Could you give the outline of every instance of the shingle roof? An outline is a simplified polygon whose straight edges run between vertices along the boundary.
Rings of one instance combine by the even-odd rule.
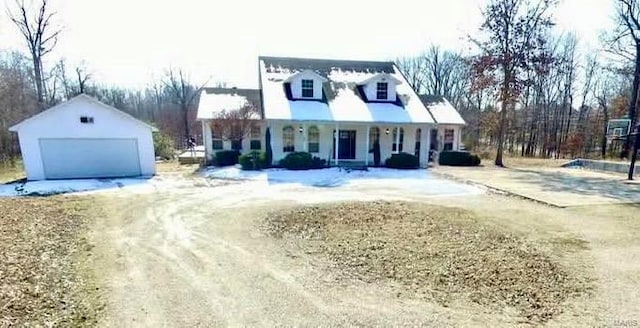
[[[281,69],[286,69],[294,71],[300,71],[308,69],[326,77],[334,70],[350,71],[360,73],[386,73],[390,74],[394,73],[394,63],[387,61],[368,61],[321,59],[298,58],[284,57],[276,57],[260,56],[258,60],[265,64],[267,73],[279,73]]]
[[[434,123],[433,119],[416,93],[409,85],[393,62],[381,61],[366,61],[315,59],[276,57],[259,57],[260,77],[263,99],[264,117],[268,119],[285,120],[330,121],[354,122],[407,123]],[[310,70],[330,80],[323,84],[323,100],[319,101],[292,99],[287,93],[287,87],[285,82],[290,76],[305,70]],[[371,101],[362,96],[362,92],[358,88],[359,83],[382,73],[402,82],[396,86],[397,97],[395,102],[387,102]]]
[[[442,96],[438,95],[430,95],[422,94],[420,98],[435,120],[439,124],[443,124],[466,125],[466,123],[457,110],[449,103],[447,99]]]
[[[253,106],[260,114],[260,118],[264,117],[262,113],[262,104],[260,90],[256,89],[222,88],[204,88],[201,93],[198,108],[197,119],[211,119],[219,112],[237,110],[247,106]]]

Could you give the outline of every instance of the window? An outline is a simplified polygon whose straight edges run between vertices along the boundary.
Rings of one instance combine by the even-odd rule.
[[[261,130],[259,126],[253,126],[255,127],[251,127],[250,136],[250,149],[253,150],[260,150],[261,148]]]
[[[443,150],[445,151],[449,150],[453,150],[454,138],[454,134],[455,134],[453,129],[445,129],[444,131]]]
[[[293,127],[289,126],[283,128],[283,134],[282,138],[283,142],[283,152],[294,152],[295,150],[295,136]]]
[[[369,150],[370,152],[374,150],[374,146],[376,142],[380,143],[379,142],[380,131],[378,127],[371,127],[369,131],[369,140],[370,138]]]
[[[231,149],[234,150],[241,150],[242,148],[242,139],[234,139],[232,140],[231,141]]]
[[[309,79],[303,79],[302,82],[302,97],[314,97],[314,81]]]
[[[94,122],[94,118],[92,117],[85,116],[81,116],[80,118],[80,122],[86,124],[93,124]]]
[[[212,149],[217,150],[222,150],[223,148],[223,141],[219,133],[217,133],[215,129],[213,129],[211,130],[212,138]]]
[[[311,153],[318,153],[319,151],[319,129],[315,126],[310,126],[308,130],[308,151]]]
[[[403,150],[404,128],[400,128],[399,143],[399,148],[397,144],[396,145],[397,137],[397,128],[394,128],[393,131],[393,140],[392,151],[402,152]]]
[[[379,100],[387,100],[388,98],[388,83],[386,82],[378,82],[376,86],[376,92],[377,90],[376,97]]]

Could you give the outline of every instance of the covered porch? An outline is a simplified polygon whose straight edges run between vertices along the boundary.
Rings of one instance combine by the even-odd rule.
[[[275,163],[286,156],[289,152],[300,151],[309,152],[318,157],[326,160],[332,166],[372,166],[376,164],[375,152],[376,144],[379,144],[380,164],[384,166],[384,161],[394,153],[404,152],[416,155],[422,167],[427,167],[431,130],[436,128],[434,124],[375,124],[335,122],[329,123],[318,122],[270,121],[265,124],[270,129],[272,150]]]

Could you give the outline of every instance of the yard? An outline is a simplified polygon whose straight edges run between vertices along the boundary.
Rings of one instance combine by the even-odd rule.
[[[193,175],[189,170],[166,168],[155,178],[139,184],[117,185],[72,197],[24,198],[9,210],[17,218],[45,211],[26,202],[54,202],[63,206],[76,203],[87,223],[64,235],[74,246],[65,252],[50,254],[82,278],[78,288],[97,285],[88,300],[73,294],[68,298],[79,304],[97,304],[77,309],[100,326],[259,326],[355,325],[360,326],[608,326],[623,322],[638,323],[640,315],[640,245],[637,205],[611,201],[599,205],[553,206],[507,191],[494,192],[491,183],[535,183],[521,178],[522,172],[508,168],[499,179],[467,169],[404,172],[373,170],[367,173],[324,170],[291,174],[276,170],[247,174],[231,169],[216,169]],[[28,321],[42,324],[37,305],[20,313]],[[570,188],[555,188],[553,198],[576,199]],[[573,180],[556,179],[551,183],[571,185]],[[14,229],[4,230],[5,236],[20,236]],[[58,290],[60,285],[55,283],[42,290]],[[29,243],[47,243],[49,236]],[[91,312],[104,301],[104,310]],[[92,270],[84,270],[89,258]],[[454,180],[473,180],[471,185]],[[73,247],[87,251],[74,254]],[[16,204],[15,198],[1,204]],[[2,295],[0,308],[8,299]],[[534,182],[544,187],[545,180]]]

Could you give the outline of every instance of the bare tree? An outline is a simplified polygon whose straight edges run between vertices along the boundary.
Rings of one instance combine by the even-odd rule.
[[[211,122],[211,127],[216,136],[224,140],[241,140],[246,137],[251,133],[251,128],[255,126],[260,118],[259,110],[253,106],[248,105],[239,109],[226,111],[224,110],[214,116]]]
[[[475,70],[493,77],[500,89],[499,98],[501,109],[498,136],[498,147],[495,162],[496,166],[503,166],[503,151],[508,109],[514,108],[524,84],[524,75],[534,63],[545,59],[544,53],[547,33],[553,24],[548,11],[557,2],[553,0],[490,0],[483,11],[484,19],[480,29],[483,34],[483,39],[472,39],[473,42],[479,46],[483,53],[474,63]]]
[[[86,89],[88,81],[91,79],[91,74],[87,72],[87,70],[84,64],[80,64],[82,65],[76,67],[75,70],[78,88],[78,92],[79,94],[86,93]]]
[[[424,91],[423,86],[425,82],[425,64],[423,55],[416,57],[405,57],[396,59],[395,63],[406,78],[410,86],[420,94]]]
[[[178,105],[182,115],[184,127],[184,137],[187,138],[191,137],[189,111],[195,104],[196,99],[206,82],[199,86],[197,86],[191,83],[187,74],[181,69],[174,70],[172,67],[166,73],[163,81],[165,88],[174,104]]]
[[[38,9],[32,14],[32,6],[27,6],[24,0],[16,0],[16,8],[9,10],[9,15],[23,36],[28,46],[32,60],[36,88],[41,110],[44,108],[45,98],[45,90],[43,72],[43,65],[42,61],[44,56],[53,50],[57,42],[58,35],[61,33],[61,28],[55,26],[52,20],[56,12],[50,12],[47,6],[47,0],[43,0]]]

